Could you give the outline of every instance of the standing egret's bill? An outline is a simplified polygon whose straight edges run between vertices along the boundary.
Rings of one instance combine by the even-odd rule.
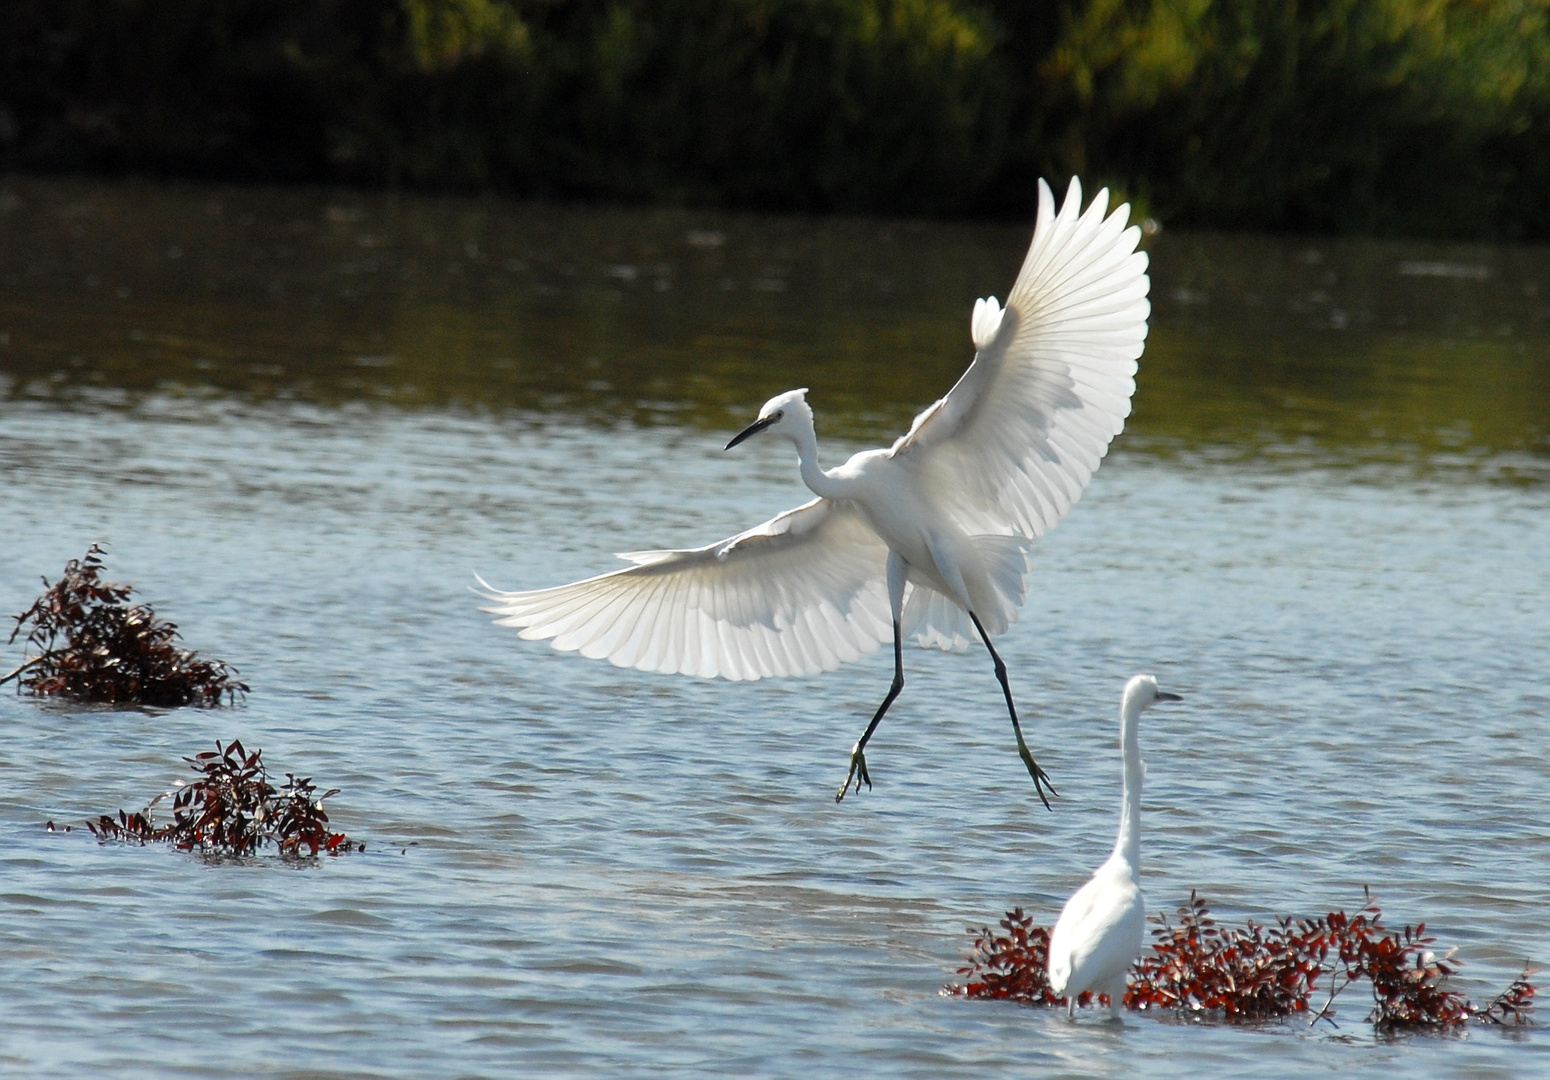
[[[1139,885],[1140,800],[1145,769],[1138,750],[1139,714],[1157,702],[1183,700],[1179,695],[1161,691],[1152,675],[1136,675],[1124,687],[1120,715],[1123,779],[1122,805],[1118,836],[1112,855],[1066,903],[1049,939],[1048,972],[1051,992],[1068,999],[1068,1015],[1074,1018],[1078,996],[1085,991],[1109,994],[1112,1015],[1118,1019],[1128,972],[1141,950],[1145,934],[1145,901]]]
[[[773,397],[727,449],[760,432],[780,434],[795,443],[803,482],[819,497],[725,541],[695,549],[622,553],[630,568],[536,592],[500,592],[485,585],[486,610],[527,639],[553,639],[553,647],[643,670],[743,680],[832,670],[893,638],[895,672],[892,686],[851,753],[850,771],[836,798],[870,780],[863,750],[903,685],[902,640],[911,636],[919,646],[963,652],[977,635],[991,654],[1022,758],[1046,807],[1048,779],[1026,746],[1003,664],[989,637],[1006,629],[1026,597],[1030,542],[1054,526],[1078,498],[1128,415],[1149,315],[1147,261],[1126,204],[1109,213],[1106,189],[1082,212],[1080,184],[1073,178],[1060,211],[1042,179],[1033,241],[1004,308],[993,297],[976,301],[970,326],[976,357],[948,395],[925,410],[891,448],[860,452],[830,471],[820,468],[813,416],[802,388]]]

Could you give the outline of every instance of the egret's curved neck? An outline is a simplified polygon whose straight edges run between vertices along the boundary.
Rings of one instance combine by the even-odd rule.
[[[818,463],[818,450],[815,430],[810,419],[788,435],[796,446],[799,459],[801,477],[805,484],[816,494],[823,497],[841,497],[841,485],[822,470]]]
[[[1121,740],[1123,755],[1123,791],[1120,824],[1114,854],[1124,858],[1129,864],[1133,875],[1139,876],[1140,807],[1144,772],[1139,750],[1138,735],[1140,710],[1127,701],[1121,711]]]

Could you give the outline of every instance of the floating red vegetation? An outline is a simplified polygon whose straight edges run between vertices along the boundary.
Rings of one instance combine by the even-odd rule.
[[[1249,922],[1242,928],[1217,926],[1205,902],[1192,892],[1189,904],[1178,909],[1176,924],[1164,914],[1153,917],[1155,942],[1134,967],[1123,1003],[1129,1008],[1218,1017],[1229,1022],[1251,1022],[1312,1013],[1310,1023],[1334,1021],[1334,999],[1354,982],[1367,980],[1375,1003],[1367,1019],[1383,1031],[1450,1030],[1471,1021],[1498,1024],[1529,1024],[1535,990],[1530,967],[1497,998],[1481,1008],[1444,984],[1460,965],[1450,953],[1438,958],[1423,924],[1390,932],[1370,894],[1366,906],[1353,917],[1340,910],[1315,919],[1278,918],[1272,927]],[[1049,935],[1018,908],[999,923],[1006,933],[969,929],[975,938],[968,965],[958,970],[966,982],[944,988],[947,993],[1048,1006],[1066,1004],[1049,990],[1046,968]],[[1317,1010],[1311,1003],[1322,977],[1331,989]],[[1083,994],[1078,1004],[1089,1005],[1090,994]]]
[[[1033,925],[1032,920],[1020,907],[1006,915],[999,924],[1007,933],[997,934],[988,927],[967,930],[976,936],[970,955],[971,966],[959,969],[959,975],[979,976],[978,980],[945,988],[949,993],[984,998],[1011,1000],[1027,1004],[1045,1006],[1064,1005],[1067,999],[1053,995],[1048,983],[1048,963],[1049,929]],[[1080,1006],[1090,1005],[1092,995],[1086,991],[1077,999]],[[1100,1002],[1107,1004],[1109,995],[1100,995]]]
[[[1244,928],[1220,928],[1210,916],[1207,904],[1193,892],[1189,904],[1178,909],[1179,924],[1173,925],[1164,912],[1150,920],[1157,924],[1151,955],[1143,955],[1134,969],[1134,983],[1127,991],[1125,1004],[1136,1009],[1173,1009],[1186,1012],[1219,1011],[1228,1021],[1249,1021],[1274,1018],[1305,1011],[1333,946],[1338,957],[1346,954],[1348,935],[1315,933],[1308,922],[1278,919],[1276,926],[1264,926],[1249,920]],[[1343,911],[1318,922],[1346,926]],[[1367,925],[1365,912],[1355,920],[1359,927]]]
[[[59,696],[92,703],[165,706],[232,704],[250,688],[233,677],[237,673],[222,662],[200,659],[194,651],[177,648],[177,626],[157,617],[149,604],[130,605],[131,586],[101,581],[103,550],[94,543],[82,559],[69,561],[60,580],[51,586],[44,577],[45,592],[19,616],[8,641],[13,643],[28,623],[27,650],[37,652],[0,681],[19,678],[19,688],[40,696]]]
[[[152,820],[152,810],[166,795],[157,796],[144,810],[133,814],[101,815],[96,822],[88,822],[88,828],[101,840],[172,843],[179,848],[223,855],[253,855],[266,844],[274,844],[283,856],[335,854],[364,849],[364,844],[353,845],[346,834],[331,832],[322,802],[339,791],[334,788],[319,796],[310,778],[298,778],[287,772],[287,784],[277,789],[270,783],[258,749],[248,753],[238,740],[185,759],[201,778],[179,789],[173,797],[173,821],[159,825]]]

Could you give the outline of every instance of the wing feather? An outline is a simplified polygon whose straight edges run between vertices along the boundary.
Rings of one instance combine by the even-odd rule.
[[[702,590],[700,581],[691,578],[684,581],[681,590],[684,595],[683,624],[683,651],[679,670],[685,674],[702,675],[706,667],[715,668],[720,655],[711,646],[704,632],[704,623],[707,617],[702,605]]]
[[[647,645],[646,657],[652,669],[672,674],[677,668],[670,662],[673,645],[673,597],[675,577],[663,576],[658,579],[654,593],[654,619]]]
[[[576,639],[578,643],[575,647],[593,639],[596,635],[588,632],[598,623],[600,629],[606,629],[606,625],[600,618],[615,597],[603,592],[590,603],[579,605],[565,619],[556,640]]]
[[[976,358],[947,396],[922,412],[891,454],[913,470],[932,495],[970,531],[1041,536],[1075,504],[1129,414],[1137,361],[1144,346],[1149,314],[1147,256],[1136,250],[1141,231],[1128,224],[1128,205],[1109,213],[1106,189],[1082,211],[1080,186],[1074,178],[1057,213],[1051,191],[1042,181],[1034,237],[993,338],[981,342]]]
[[[593,632],[588,640],[576,647],[582,655],[591,658],[599,658],[605,655],[621,641],[626,628],[617,618],[621,607],[618,595],[609,595],[606,603],[594,621],[601,623],[600,627]]]
[[[781,670],[781,665],[777,663],[771,644],[772,631],[769,627],[756,623],[752,627],[750,642],[755,652],[756,662],[755,673],[751,678],[767,677],[775,675]]]
[[[690,638],[690,628],[692,612],[690,605],[695,580],[694,576],[676,576],[671,579],[668,610],[672,628],[669,638],[669,672],[676,673],[683,671],[689,658]]]
[[[626,611],[635,615],[635,624],[624,647],[603,657],[622,666],[643,667],[646,654],[652,643],[657,610],[657,594],[661,585],[660,579],[652,577],[638,595],[618,582],[609,582],[610,587],[618,589],[630,605]]]
[[[851,502],[817,499],[727,540],[696,549],[626,553],[629,567],[571,584],[528,592],[501,592],[484,584],[485,610],[526,639],[551,639],[555,648],[607,659],[619,666],[739,680],[831,670],[892,639],[885,578],[887,548]]]
[[[728,624],[715,620],[713,627],[717,640],[717,645],[723,664],[721,671],[727,678],[736,680],[746,678],[746,655],[740,644],[731,633]]]
[[[666,577],[658,576],[651,583],[646,593],[641,622],[637,629],[637,666],[645,667],[649,670],[660,670],[663,664],[666,634],[670,632],[664,612],[667,600],[669,581]]]

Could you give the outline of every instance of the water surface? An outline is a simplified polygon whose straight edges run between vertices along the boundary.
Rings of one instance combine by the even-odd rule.
[[[1151,240],[1156,315],[1131,425],[1070,518],[1040,543],[1030,605],[1002,644],[1036,749],[1064,797],[1046,814],[1014,753],[995,681],[982,657],[908,652],[909,684],[872,745],[874,791],[833,804],[848,748],[889,682],[883,654],[818,678],[735,684],[627,672],[519,641],[475,610],[473,570],[506,587],[553,583],[609,567],[612,550],[705,543],[802,500],[789,452],[775,445],[718,448],[769,394],[810,385],[828,460],[897,431],[962,370],[972,298],[1006,291],[1026,239],[1022,227],[763,218],[237,189],[10,181],[0,191],[0,611],[16,612],[93,540],[195,647],[236,664],[254,692],[238,710],[106,711],[0,696],[0,1063],[20,1076],[810,1075],[1240,1075],[1249,1070],[1518,1077],[1546,1070],[1546,1036],[1477,1030],[1464,1039],[1374,1040],[1352,992],[1337,1037],[1284,1024],[1251,1031],[1129,1019],[1123,1029],[940,996],[976,926],[1019,904],[1047,920],[1111,845],[1120,779],[1113,712],[1125,677],[1148,669],[1188,701],[1146,716],[1145,885],[1154,912],[1201,890],[1227,919],[1356,907],[1370,885],[1395,925],[1422,920],[1467,962],[1460,985],[1478,1002],[1549,953],[1550,834],[1545,795],[1550,514],[1550,255],[1542,250],[1161,235]],[[42,828],[144,803],[182,773],[182,756],[233,736],[339,794],[331,814],[368,851],[301,870],[268,858],[234,866]]]

